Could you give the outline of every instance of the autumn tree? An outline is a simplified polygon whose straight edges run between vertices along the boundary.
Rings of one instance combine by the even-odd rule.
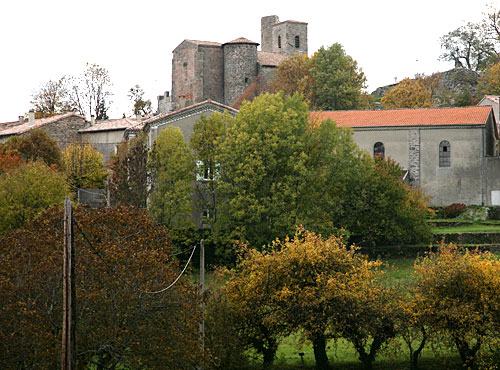
[[[188,226],[192,223],[191,218],[192,207],[191,203],[192,189],[192,183],[194,179],[194,170],[195,164],[191,153],[184,139],[181,130],[177,127],[169,126],[161,131],[155,141],[149,160],[149,167],[152,173],[151,204],[150,209],[153,216],[156,220],[170,228]]]
[[[321,47],[313,58],[313,64],[311,70],[312,76],[315,81],[315,108],[322,110],[340,110],[357,109],[361,103],[362,90],[365,86],[366,78],[363,72],[359,69],[356,61],[350,56],[345,53],[342,45],[336,43],[327,48]]]
[[[147,115],[152,113],[152,105],[151,100],[144,100],[144,91],[139,85],[135,85],[135,86],[129,89],[128,95],[129,99],[133,102],[133,115]]]
[[[110,176],[110,186],[112,201],[117,204],[146,208],[149,193],[150,175],[147,167],[148,153],[149,152],[146,134],[142,134],[128,141],[121,142],[116,153],[112,158],[110,164],[111,175]]]
[[[62,203],[63,199],[68,193],[68,189],[64,179],[63,175],[46,166],[43,162],[37,161],[20,166],[5,172],[0,175],[0,235],[10,230],[21,227],[27,221],[32,219],[45,209],[55,204]]]
[[[435,330],[449,336],[453,345],[457,348],[464,366],[468,368],[474,367],[480,350],[490,337],[496,335],[495,328],[500,300],[500,263],[497,258],[488,252],[465,251],[453,245],[442,246],[437,252],[431,253],[419,260],[415,267],[417,279],[416,295],[421,303],[418,310],[431,320],[427,323]]]
[[[381,102],[386,109],[403,108],[422,108],[433,107],[431,95],[431,90],[427,88],[421,79],[412,80],[408,78],[403,79],[397,86],[389,91],[382,97]]]
[[[63,157],[64,171],[68,183],[72,186],[72,190],[83,188],[103,188],[108,177],[108,173],[104,167],[102,155],[88,143],[86,144],[75,143],[67,146],[62,155]]]
[[[75,208],[74,243],[77,254],[75,267],[78,327],[77,332],[77,361],[80,368],[112,369],[121,368],[195,368],[201,364],[202,357],[198,331],[199,301],[196,289],[182,277],[171,288],[165,289],[180,275],[180,269],[172,257],[167,229],[154,223],[142,210],[120,207],[95,209]],[[28,225],[0,239],[0,257],[2,261],[0,268],[0,306],[2,310],[0,317],[0,361],[5,368],[34,369],[56,368],[60,358],[62,268],[63,238],[63,210],[58,206],[47,211]]]
[[[108,119],[107,112],[109,108],[110,100],[112,95],[111,88],[112,84],[108,70],[96,64],[91,64],[87,63],[86,68],[80,76],[76,77],[68,77],[68,83],[69,97],[71,102],[81,114],[88,117],[93,115],[98,120]]]
[[[49,136],[46,132],[41,129],[34,129],[23,135],[10,137],[5,143],[0,144],[0,149],[12,152],[12,154],[16,154],[22,161],[27,162],[42,161],[49,166],[53,166],[58,169],[62,169],[62,157],[61,152],[57,145],[56,141]]]
[[[478,97],[481,97],[485,95],[500,95],[500,62],[493,65],[484,71],[482,75],[479,77],[478,86]]]
[[[9,170],[20,166],[23,162],[17,154],[15,154],[9,150],[4,149],[0,147],[0,175],[4,172],[8,171]]]
[[[316,81],[312,74],[312,68],[314,65],[314,57],[309,57],[306,55],[301,55],[297,54],[287,58],[279,64],[271,83],[272,90],[275,92],[282,91],[285,96],[290,96],[295,93],[299,93],[303,95],[307,101],[314,105],[315,103],[315,97]]]
[[[66,82],[66,78],[63,77],[56,81],[50,80],[42,84],[39,89],[32,94],[32,99],[31,103],[37,118],[42,118],[73,111],[74,107],[69,100],[69,94]]]

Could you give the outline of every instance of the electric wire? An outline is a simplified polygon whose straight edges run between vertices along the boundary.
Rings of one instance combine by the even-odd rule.
[[[94,246],[86,234],[85,234],[74,216],[73,215],[73,220],[78,229],[85,240],[91,249],[108,268],[118,279],[131,288],[141,293],[150,295],[163,293],[173,287],[178,281],[182,276],[186,270],[193,256],[198,244],[194,246],[190,256],[186,264],[181,272],[173,282],[165,288],[155,291],[147,291],[139,288],[131,284],[126,280],[121,277],[115,270],[104,258]]]

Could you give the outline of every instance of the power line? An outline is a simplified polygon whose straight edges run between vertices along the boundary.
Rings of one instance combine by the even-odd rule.
[[[78,223],[75,217],[73,215],[73,220],[78,229],[87,243],[91,249],[108,268],[118,279],[131,288],[141,293],[146,294],[159,294],[164,292],[168,290],[174,286],[185,272],[193,256],[198,244],[194,246],[190,256],[186,264],[181,272],[173,282],[165,288],[157,291],[146,291],[139,288],[131,284],[126,280],[116,273],[115,269],[110,265],[93,245]]]

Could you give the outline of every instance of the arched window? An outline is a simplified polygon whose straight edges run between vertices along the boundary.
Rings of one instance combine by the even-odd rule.
[[[373,152],[373,156],[375,157],[379,156],[382,158],[386,157],[385,156],[385,148],[383,143],[381,142],[376,142],[374,145]]]
[[[300,39],[298,35],[296,36],[295,37],[295,48],[299,48],[300,46]]]
[[[441,141],[439,145],[439,167],[451,167],[451,147],[449,142],[447,141]]]
[[[278,36],[278,48],[281,48],[281,36]]]

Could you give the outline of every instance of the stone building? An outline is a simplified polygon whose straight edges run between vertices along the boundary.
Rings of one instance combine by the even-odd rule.
[[[61,150],[71,143],[79,142],[80,138],[78,131],[86,127],[87,123],[84,116],[78,114],[73,112],[40,119],[35,119],[35,115],[33,111],[29,112],[28,120],[25,120],[23,115],[19,117],[19,121],[3,123],[0,123],[0,142],[5,142],[10,136],[22,135],[34,129],[40,128],[56,141]]]
[[[272,72],[283,59],[296,53],[307,54],[308,50],[307,35],[307,23],[288,20],[280,23],[278,16],[268,16],[261,19],[261,50],[257,51],[258,43],[242,37],[225,43],[221,43],[209,41],[185,40],[173,50],[172,69],[172,94],[159,97],[159,113],[168,113],[165,107],[174,110],[207,100],[217,101],[230,107],[258,76],[268,79]]]
[[[380,155],[392,158],[409,172],[410,183],[421,188],[425,195],[429,196],[432,205],[441,206],[457,202],[479,205],[500,205],[500,159],[496,153],[496,146],[499,141],[499,134],[492,106],[475,107],[418,109],[406,109],[371,111],[333,111],[319,113],[322,118],[330,118],[340,126],[353,128],[353,138],[360,148],[373,155]]]

